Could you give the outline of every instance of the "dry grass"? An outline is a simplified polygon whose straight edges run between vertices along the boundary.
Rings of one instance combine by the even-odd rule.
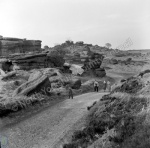
[[[88,121],[86,126],[83,130],[75,132],[72,138],[72,142],[69,144],[65,144],[66,148],[70,146],[80,148],[78,147],[85,148],[87,147],[92,148],[115,148],[113,147],[120,148],[149,148],[150,146],[150,95],[140,94],[138,93],[142,90],[143,92],[146,87],[145,93],[150,94],[146,92],[150,87],[145,85],[146,81],[147,82],[145,78],[141,79],[132,77],[125,82],[120,85],[115,91],[108,95],[106,95],[97,103],[90,110],[88,117],[87,116]],[[127,91],[129,90],[127,87],[131,88],[131,91]],[[150,77],[146,77],[147,79]],[[138,87],[142,85],[142,87]],[[134,93],[130,93],[133,91]]]

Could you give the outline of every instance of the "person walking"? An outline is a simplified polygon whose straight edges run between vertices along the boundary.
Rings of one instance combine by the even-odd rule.
[[[94,83],[94,91],[98,92],[99,83],[95,80]]]
[[[73,92],[71,87],[69,87],[69,99],[72,98],[73,100]]]
[[[107,85],[107,83],[104,79],[104,93],[106,91]]]
[[[111,92],[111,84],[108,80],[107,85],[108,91]]]

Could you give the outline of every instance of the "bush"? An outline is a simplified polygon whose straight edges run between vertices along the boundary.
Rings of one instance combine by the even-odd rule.
[[[144,74],[149,73],[150,73],[150,70],[148,69],[142,72],[137,76],[139,76],[143,77]]]
[[[112,64],[118,64],[118,61],[115,59],[111,59],[110,62]]]
[[[140,79],[132,77],[129,79],[126,80],[126,82],[125,80],[121,86],[115,88],[113,91],[117,92],[121,92],[132,93],[132,94],[136,93],[140,90],[142,89],[143,85],[143,84]]]
[[[141,128],[137,130],[136,130],[134,134],[129,138],[127,138],[127,141],[126,139],[122,145],[122,148],[149,148],[150,146],[150,137],[149,139],[150,135],[150,126],[148,125],[143,125],[139,127]]]
[[[81,86],[81,80],[80,79],[76,81],[75,81],[73,85],[72,83],[72,89],[79,89]]]
[[[132,58],[127,58],[126,61],[128,62],[132,61]]]
[[[48,56],[48,62],[53,63],[55,67],[62,67],[64,65],[65,61],[63,58],[63,56],[56,51],[51,52]]]
[[[116,97],[111,95],[107,95],[103,97],[105,99],[101,99],[104,101],[100,101],[93,106],[90,110],[90,112],[88,118],[86,127],[83,130],[77,131],[73,135],[71,144],[73,144],[79,147],[82,147],[86,146],[87,147],[92,143],[98,139],[97,137],[101,137],[108,130],[114,129],[116,133],[112,136],[109,136],[109,140],[115,144],[120,146],[120,147],[117,148],[122,148],[121,145],[123,145],[124,144],[126,140],[132,140],[128,137],[132,137],[140,128],[142,124],[146,117],[142,114],[137,115],[141,110],[144,107],[142,106],[147,107],[147,100],[146,98],[134,97],[127,95],[125,98],[121,96]],[[145,147],[141,147],[139,148],[143,148]],[[129,147],[124,147],[127,148]]]

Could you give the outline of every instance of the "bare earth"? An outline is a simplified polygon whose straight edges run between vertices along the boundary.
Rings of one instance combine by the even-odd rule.
[[[53,148],[73,126],[76,123],[88,112],[87,110],[87,106],[92,105],[94,101],[98,101],[102,96],[106,94],[107,93],[96,93],[92,92],[94,93],[88,93],[78,96],[76,96],[73,100],[71,99],[64,100],[64,101],[57,104],[37,114],[31,115],[28,119],[17,122],[19,123],[9,124],[6,126],[4,122],[6,120],[1,121],[1,125],[0,132],[1,135],[5,135],[8,139],[9,144],[8,148]]]

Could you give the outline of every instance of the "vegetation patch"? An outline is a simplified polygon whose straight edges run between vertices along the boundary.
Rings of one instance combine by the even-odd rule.
[[[143,96],[137,95],[140,90],[145,87],[144,81],[137,77],[131,77],[124,82],[108,95],[103,96],[101,100],[93,105],[89,109],[89,113],[87,117],[87,121],[86,127],[82,130],[76,131],[72,136],[72,140],[69,144],[64,144],[64,148],[74,147],[77,148],[115,148],[113,147],[120,148],[150,148],[149,136],[150,138],[150,129],[149,131],[150,123],[150,115],[149,108],[150,106],[149,101],[149,97],[145,97]]]

